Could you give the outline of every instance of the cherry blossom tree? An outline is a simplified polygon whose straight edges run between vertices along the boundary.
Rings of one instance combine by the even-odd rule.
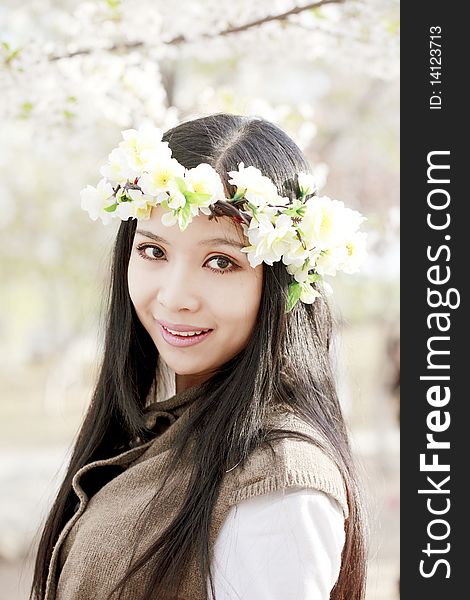
[[[220,111],[261,115],[286,129],[311,158],[320,189],[324,185],[333,161],[335,178],[329,181],[348,204],[367,209],[379,198],[385,205],[392,204],[390,159],[382,160],[383,183],[377,184],[371,174],[367,189],[376,189],[374,196],[361,190],[382,149],[374,153],[371,145],[349,150],[347,143],[364,134],[358,128],[380,112],[387,121],[396,106],[386,103],[390,89],[396,90],[398,67],[398,0],[265,0],[254,3],[250,0],[90,0],[82,2],[38,0],[22,3],[6,0],[0,8],[0,33],[1,137],[9,142],[0,146],[0,229],[8,241],[0,251],[8,287],[4,301],[19,310],[16,298],[35,305],[33,321],[55,324],[47,331],[48,347],[71,335],[87,321],[74,306],[78,297],[84,306],[93,306],[98,289],[90,289],[90,280],[100,282],[106,275],[104,260],[98,265],[89,252],[90,243],[104,249],[115,233],[91,227],[79,209],[78,191],[87,183],[96,184],[97,169],[124,129],[149,123],[165,129],[184,119]]]

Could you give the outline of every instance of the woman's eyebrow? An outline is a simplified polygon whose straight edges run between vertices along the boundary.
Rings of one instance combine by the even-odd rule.
[[[200,241],[198,245],[211,245],[216,244],[229,246],[237,248],[242,248],[246,245],[236,240],[220,237],[213,237],[215,238],[210,238]],[[149,231],[143,230],[136,230],[136,234],[139,234],[150,238],[157,242],[166,244],[171,245],[168,241],[161,237]]]

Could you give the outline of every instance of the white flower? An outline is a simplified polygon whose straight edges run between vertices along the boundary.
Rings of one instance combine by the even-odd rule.
[[[80,191],[81,201],[81,208],[87,211],[92,220],[96,220],[100,217],[104,224],[108,224],[113,218],[113,213],[107,212],[103,209],[117,203],[113,195],[113,188],[111,184],[104,179],[101,179],[96,188],[90,185]]]
[[[347,252],[347,256],[340,268],[347,274],[352,274],[358,271],[365,258],[367,255],[366,242],[367,238],[367,234],[363,232],[356,232],[354,236],[346,243]]]
[[[231,177],[229,182],[237,187],[237,191],[241,192],[245,189],[244,197],[250,202],[261,209],[268,204],[285,204],[285,199],[279,197],[276,186],[269,178],[262,175],[259,169],[252,166],[245,168],[244,163],[239,163],[238,171],[232,171],[228,173]]]
[[[143,220],[150,217],[150,213],[153,206],[156,206],[161,201],[161,197],[156,198],[149,195],[144,194],[141,190],[133,189],[127,190],[127,195],[131,198],[132,202],[128,203],[133,205],[134,215],[135,217]],[[165,193],[164,198],[168,197]]]
[[[289,274],[293,275],[295,280],[300,283],[305,282],[308,276],[308,269],[304,268],[303,264],[299,266],[295,264],[290,264],[285,268]]]
[[[304,238],[309,248],[315,247],[321,250],[326,250],[332,247],[345,244],[346,240],[350,238],[355,232],[364,218],[359,212],[346,208],[343,202],[332,200],[328,196],[320,197],[313,196],[307,200],[305,213],[300,224],[300,228]]]
[[[251,228],[254,228],[258,226],[258,220],[269,219],[273,223],[276,217],[280,214],[276,207],[272,207],[267,205],[260,209],[260,208],[253,207],[253,209],[249,206],[244,204],[243,208],[239,209],[241,213],[247,215],[251,221],[250,224]]]
[[[178,221],[178,214],[172,211],[167,211],[169,212],[166,212],[162,215],[161,220],[162,224],[169,227],[175,225]]]
[[[139,173],[148,169],[150,165],[160,161],[171,159],[171,151],[167,142],[162,142],[162,131],[158,128],[147,126],[142,126],[138,130],[130,129],[122,131],[123,141],[119,143],[119,148],[123,151],[126,156],[129,166]]]
[[[141,172],[130,166],[127,155],[121,148],[114,148],[108,157],[108,163],[100,168],[100,174],[111,182],[121,184],[125,184],[128,180],[133,181]]]
[[[108,156],[108,163],[100,168],[100,173],[110,181],[116,183],[124,184],[128,181],[133,181],[151,166],[159,163],[168,161],[171,157],[171,152],[167,142],[161,142],[162,134],[161,130],[151,127],[142,127],[138,130],[130,129],[122,131],[123,140],[119,144]]]
[[[135,217],[135,212],[136,207],[134,206],[132,202],[123,202],[118,204],[115,212],[116,216],[123,220],[127,220],[132,217]]]
[[[137,208],[135,217],[141,220],[145,220],[150,219],[151,214],[152,210],[152,205],[147,205],[141,208]]]
[[[285,265],[291,265],[295,267],[301,267],[304,263],[307,258],[309,258],[310,254],[309,250],[304,248],[300,240],[296,236],[291,242],[287,250],[284,254],[282,260]]]
[[[320,293],[315,289],[313,287],[310,283],[300,283],[301,289],[300,300],[305,303],[310,304],[314,302],[317,297],[320,297]]]
[[[191,222],[192,218],[191,214],[188,214],[186,209],[179,208],[174,210],[171,209],[163,214],[161,220],[162,224],[166,226],[172,226],[178,224],[181,231],[184,231]]]
[[[140,207],[144,206],[148,202],[156,204],[154,199],[152,196],[144,194],[141,190],[137,189],[127,189],[127,196],[131,198],[133,202]]]
[[[212,166],[206,163],[200,163],[197,167],[187,170],[184,175],[185,181],[189,190],[196,193],[208,194],[212,197],[208,201],[204,203],[205,206],[214,203],[218,200],[226,198],[222,182],[219,175]]]
[[[334,276],[341,267],[342,263],[347,259],[348,254],[346,246],[339,246],[323,252],[316,260],[316,271],[321,275],[327,275]]]
[[[116,208],[112,215],[114,217],[120,218],[122,220],[127,220],[130,218],[146,219],[150,217],[152,207],[156,205],[156,200],[154,197],[143,194],[141,190],[137,189],[120,189],[116,195],[116,199],[118,203]]]
[[[306,196],[312,194],[317,190],[317,186],[315,181],[313,175],[304,173],[303,171],[298,174],[298,182],[301,194],[301,195]]]
[[[245,167],[241,161],[236,172],[231,170],[229,182],[237,188],[236,199],[247,199],[240,211],[249,219],[241,225],[250,245],[240,249],[247,254],[250,265],[254,268],[263,262],[271,266],[281,259],[294,280],[289,284],[288,301],[289,311],[299,299],[305,303],[313,303],[320,294],[314,287],[315,282],[322,281],[324,290],[332,290],[322,279],[325,275],[334,276],[339,269],[351,274],[357,271],[366,254],[366,235],[357,229],[365,219],[359,212],[346,208],[343,203],[329,198],[312,196],[318,190],[313,175],[302,172],[298,173],[299,198],[291,199],[279,195],[274,183],[253,166]],[[109,155],[107,164],[100,169],[103,177],[96,188],[88,186],[81,191],[81,204],[93,220],[100,218],[106,224],[114,218],[127,219],[148,219],[154,206],[161,204],[165,211],[160,220],[166,226],[178,225],[183,232],[196,215],[211,215],[211,205],[225,198],[224,184],[217,171],[208,163],[201,163],[194,168],[187,169],[172,157],[168,143],[162,141],[161,130],[151,127],[143,127],[138,130],[130,129],[122,132],[123,140]]]
[[[144,220],[150,218],[152,207],[152,205],[148,204],[144,204],[140,205],[136,202],[121,202],[117,207],[115,212],[118,217],[122,220],[127,220],[130,218],[134,218]]]
[[[168,191],[170,182],[176,177],[184,178],[185,168],[175,159],[171,158],[156,163],[150,167],[149,172],[144,173],[140,178],[138,184],[144,193],[152,196],[156,196],[160,193]]]
[[[250,253],[247,255],[251,266],[255,266],[263,262],[265,262],[270,265],[280,260],[283,254],[288,251],[289,247],[293,240],[295,235],[295,231],[291,219],[288,215],[282,214],[278,216],[273,224],[269,216],[260,214],[260,219],[256,227],[252,228],[253,220],[246,232],[252,246],[241,249]]]
[[[181,191],[179,186],[175,180],[169,180],[166,187],[168,191],[169,197],[167,201],[168,206],[172,209],[177,209],[182,208],[186,205],[187,199]]]

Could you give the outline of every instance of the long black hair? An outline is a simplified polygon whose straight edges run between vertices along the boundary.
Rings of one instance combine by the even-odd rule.
[[[292,278],[280,260],[263,268],[263,288],[256,325],[247,346],[203,384],[203,392],[196,400],[194,413],[177,440],[165,472],[168,477],[184,453],[192,432],[203,432],[193,449],[192,474],[187,496],[174,522],[128,570],[115,589],[123,590],[126,582],[144,565],[150,566],[148,585],[142,592],[142,599],[166,598],[183,576],[190,557],[196,556],[204,582],[208,576],[214,593],[208,543],[212,509],[226,469],[244,460],[261,444],[296,434],[265,429],[265,417],[275,403],[283,402],[320,434],[314,441],[335,461],[343,476],[348,496],[349,516],[345,523],[345,539],[339,576],[331,595],[334,600],[363,600],[365,591],[366,567],[365,524],[360,491],[346,428],[337,395],[330,359],[332,316],[323,295],[312,304],[298,302],[291,312],[285,313],[288,286]],[[72,516],[76,498],[70,484],[74,474],[87,463],[115,455],[133,439],[146,437],[142,414],[151,387],[158,384],[160,363],[155,344],[137,317],[128,291],[127,272],[137,220],[121,221],[113,252],[103,357],[92,399],[80,429],[66,474],[43,530],[39,545],[30,597],[41,600],[44,596],[48,567],[54,545],[64,525]],[[274,182],[281,196],[294,197],[298,194],[296,173],[311,170],[299,147],[280,129],[264,119],[226,114],[216,114],[185,122],[166,132],[162,140],[168,142],[174,157],[188,169],[204,162],[211,164],[222,178],[228,195],[232,196],[235,190],[228,181],[228,171],[237,170],[239,162],[257,167]]]

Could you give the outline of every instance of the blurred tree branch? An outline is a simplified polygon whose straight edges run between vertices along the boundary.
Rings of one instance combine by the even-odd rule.
[[[229,27],[227,29],[213,33],[205,33],[199,39],[212,39],[246,31],[261,26],[266,23],[277,21],[282,22],[292,15],[296,15],[309,10],[317,9],[328,4],[342,4],[347,0],[317,0],[306,5],[294,7],[287,11],[274,15],[268,15],[262,18],[251,21],[242,25]],[[128,42],[130,43],[115,44],[108,49],[109,52],[115,52],[131,50],[145,47],[146,42],[142,41]],[[90,54],[95,50],[90,48],[84,48],[69,53],[58,55],[53,55],[49,57],[49,61],[55,61],[74,57],[74,56]],[[168,41],[164,42],[167,45],[178,45],[189,42],[185,35],[180,35]]]

